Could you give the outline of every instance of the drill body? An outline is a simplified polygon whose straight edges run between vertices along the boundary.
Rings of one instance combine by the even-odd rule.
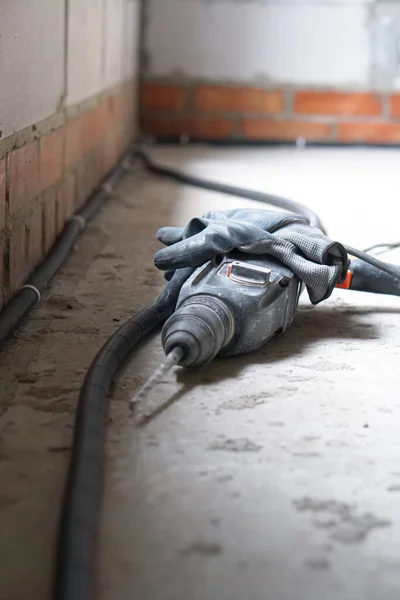
[[[292,322],[296,312],[302,285],[298,277],[279,261],[270,256],[249,255],[241,252],[234,252],[210,261],[198,268],[182,287],[175,311],[165,324],[162,333],[162,342],[166,355],[179,346],[182,350],[182,356],[179,365],[189,367],[198,367],[208,363],[216,357],[247,353],[259,349],[275,335],[284,331]]]

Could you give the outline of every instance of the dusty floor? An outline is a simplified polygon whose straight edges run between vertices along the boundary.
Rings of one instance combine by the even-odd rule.
[[[135,424],[128,418],[127,399],[163,356],[157,335],[139,350],[118,378],[111,403],[106,475],[97,578],[99,600],[211,600],[397,600],[400,587],[400,529],[399,510],[400,490],[399,299],[336,291],[327,303],[312,310],[305,300],[292,329],[260,352],[246,357],[217,361],[199,373],[177,371],[168,375],[142,408]],[[152,265],[152,255],[158,247],[154,234],[159,225],[184,222],[212,207],[241,206],[244,202],[171,184],[140,172],[125,178],[118,199],[112,200],[83,235],[69,261],[30,320],[0,354],[0,478],[0,600],[45,600],[49,595],[55,537],[78,392],[86,369],[107,336],[132,314],[152,301],[164,282]],[[156,149],[156,157],[201,175],[287,195],[318,210],[333,237],[360,246],[398,238],[398,151],[167,149]]]

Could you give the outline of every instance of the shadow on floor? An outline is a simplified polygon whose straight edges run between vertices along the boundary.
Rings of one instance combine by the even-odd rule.
[[[182,369],[177,372],[177,382],[182,385],[177,392],[150,412],[140,417],[137,421],[137,426],[143,427],[166,410],[186,394],[199,383],[199,374],[201,374],[201,384],[206,385],[239,376],[244,369],[251,365],[263,364],[267,365],[290,358],[299,357],[305,354],[310,347],[318,341],[341,340],[361,341],[379,339],[379,331],[375,324],[368,317],[373,314],[380,313],[398,313],[400,309],[367,307],[356,308],[318,307],[307,306],[300,309],[291,327],[283,335],[271,340],[264,348],[249,354],[217,359],[210,364],[196,370]]]

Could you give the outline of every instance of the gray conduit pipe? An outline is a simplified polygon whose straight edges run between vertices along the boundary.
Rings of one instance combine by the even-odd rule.
[[[30,312],[41,300],[42,293],[49,285],[51,281],[66,260],[77,238],[98,211],[108,199],[124,174],[130,169],[130,154],[126,154],[123,158],[81,209],[68,219],[63,230],[55,242],[49,253],[27,281],[13,297],[0,314],[0,348]]]

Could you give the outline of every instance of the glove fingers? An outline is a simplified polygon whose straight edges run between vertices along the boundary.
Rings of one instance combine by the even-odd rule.
[[[227,254],[235,248],[239,248],[248,244],[257,241],[272,238],[271,234],[254,225],[236,222],[226,222],[219,221],[210,224],[201,231],[193,235],[186,238],[170,247],[163,249],[156,253],[154,260],[156,267],[162,270],[181,268],[189,266],[197,267],[219,254]]]
[[[182,240],[182,237],[184,229],[183,227],[164,227],[159,229],[156,235],[157,239],[162,243],[167,246],[174,244]]]
[[[156,253],[154,260],[155,266],[162,270],[168,270],[187,267],[197,267],[208,261],[217,254],[225,254],[231,251],[235,246],[236,236],[232,234],[232,223],[229,231],[226,226],[216,225],[210,226],[194,236],[185,239]]]
[[[159,296],[156,303],[159,310],[166,311],[174,310],[178,299],[181,288],[187,279],[191,276],[195,269],[190,267],[189,268],[181,269],[175,271],[171,279],[167,284]]]
[[[208,211],[203,217],[208,220],[231,221],[247,223],[251,225],[255,225],[272,233],[290,224],[300,224],[307,225],[309,221],[305,217],[285,212],[278,212],[273,210],[257,209],[234,209],[222,211]]]
[[[175,270],[168,270],[164,272],[164,278],[168,281],[170,281],[174,275],[175,274]]]

